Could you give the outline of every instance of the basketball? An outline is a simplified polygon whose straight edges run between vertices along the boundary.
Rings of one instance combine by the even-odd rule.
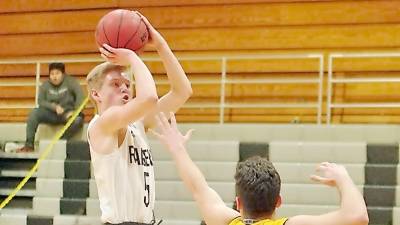
[[[110,12],[101,18],[97,25],[95,35],[97,45],[101,47],[104,43],[116,48],[125,48],[130,49],[134,51],[141,49],[147,42],[149,37],[147,27],[140,15],[132,11],[122,9],[118,9]]]

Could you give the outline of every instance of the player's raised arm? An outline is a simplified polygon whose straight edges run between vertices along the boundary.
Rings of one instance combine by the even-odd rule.
[[[149,129],[155,125],[155,116],[160,112],[164,112],[167,117],[169,117],[169,112],[177,112],[182,105],[189,99],[193,92],[191,86],[190,82],[188,78],[181,65],[176,57],[173,53],[165,39],[161,35],[144,16],[137,12],[142,18],[148,28],[149,34],[149,41],[148,45],[153,46],[157,51],[162,61],[166,71],[170,88],[170,90],[163,96],[159,100],[155,109],[150,113],[144,117],[144,126]]]
[[[170,114],[171,122],[169,123],[164,113],[159,113],[158,126],[161,129],[159,133],[152,131],[164,145],[171,154],[177,168],[180,176],[186,186],[192,194],[193,197],[196,202],[207,225],[227,225],[236,217],[240,216],[238,212],[226,206],[222,199],[220,197],[207,183],[204,176],[191,159],[186,151],[185,144],[189,139],[191,135],[191,130],[184,137],[180,132],[177,127],[176,121],[173,113]]]
[[[130,81],[123,71],[114,70],[106,71],[102,71],[106,74],[95,75],[96,71],[89,75],[88,81],[90,82],[90,77],[99,76],[103,76],[103,81],[102,86],[92,89],[90,94],[95,101],[102,103],[98,109],[100,113],[100,117],[93,126],[105,133],[112,133],[132,122],[137,121],[155,108],[158,99],[154,81],[150,72],[146,66],[138,56],[133,51],[126,49],[115,49],[105,44],[100,50],[103,57],[113,64],[124,66],[130,66],[134,76],[135,82],[136,97],[132,98],[130,87]]]
[[[367,210],[363,197],[348,174],[344,166],[332,163],[324,162],[317,167],[317,171],[323,172],[322,176],[312,175],[313,180],[326,185],[335,187],[338,189],[341,199],[341,203],[339,210],[316,216],[301,215],[292,217],[287,221],[286,225],[318,225],[322,224],[327,225],[367,225],[369,221]]]

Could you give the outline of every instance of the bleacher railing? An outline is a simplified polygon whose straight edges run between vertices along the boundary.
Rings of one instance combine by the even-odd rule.
[[[332,115],[332,110],[335,108],[343,108],[341,109],[350,108],[400,108],[400,103],[396,102],[378,103],[364,103],[360,102],[344,103],[337,103],[333,102],[333,85],[338,84],[370,83],[388,83],[393,82],[400,83],[400,78],[379,77],[367,78],[335,78],[333,72],[334,74],[334,59],[341,58],[350,58],[357,59],[376,58],[400,57],[400,52],[389,52],[387,53],[333,53],[329,55],[328,60],[328,81],[327,88],[326,123],[329,124],[331,123]]]
[[[221,62],[220,78],[211,80],[191,80],[192,84],[220,84],[220,97],[219,102],[186,103],[182,108],[214,108],[219,109],[219,123],[225,123],[225,110],[237,108],[313,108],[317,109],[316,121],[319,125],[322,120],[323,81],[324,67],[324,55],[316,52],[311,54],[267,54],[226,56],[194,57],[179,57],[179,61],[217,61]],[[278,103],[228,103],[226,100],[226,94],[225,90],[227,84],[313,84],[317,84],[317,101],[309,103],[290,103],[286,102]],[[276,78],[250,79],[231,79],[227,78],[228,68],[228,62],[234,60],[265,60],[273,60],[280,59],[284,60],[293,59],[318,60],[315,71],[319,74],[314,78],[286,78],[282,79]],[[36,64],[36,76],[35,83],[29,85],[35,85],[36,89],[35,104],[37,107],[38,92],[40,84],[40,79],[41,65],[55,60],[27,60],[23,61],[17,60],[3,60],[0,64]],[[103,60],[97,57],[88,57],[75,59],[65,58],[57,58],[57,61],[68,63],[102,62]],[[143,61],[148,62],[161,61],[159,57],[142,57]],[[7,106],[7,108],[33,108],[34,105],[16,105],[14,106]],[[0,86],[10,86],[9,84],[0,84]],[[6,107],[0,106],[1,109]]]

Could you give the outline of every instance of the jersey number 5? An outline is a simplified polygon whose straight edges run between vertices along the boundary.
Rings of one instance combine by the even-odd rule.
[[[147,179],[145,178],[149,177],[149,173],[148,172],[144,172],[144,181],[145,191],[147,191],[147,196],[144,196],[144,203],[146,207],[148,207],[150,202],[150,186],[151,185],[147,184]]]

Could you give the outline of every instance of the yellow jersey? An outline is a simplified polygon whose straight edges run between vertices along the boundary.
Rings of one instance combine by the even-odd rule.
[[[251,225],[284,225],[288,218],[282,218],[275,220],[267,219],[259,221]],[[244,225],[244,224],[241,217],[238,217],[230,222],[229,225]]]

